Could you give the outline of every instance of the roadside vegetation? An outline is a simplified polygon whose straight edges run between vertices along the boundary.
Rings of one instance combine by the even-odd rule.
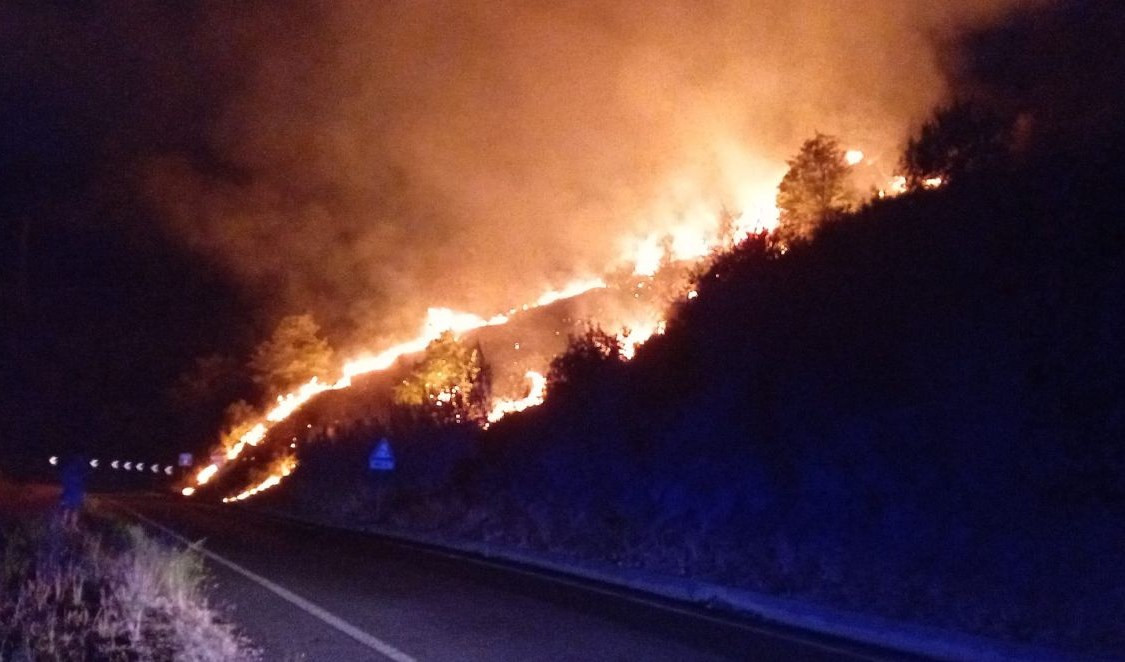
[[[98,532],[85,523],[81,529],[66,528],[55,518],[47,518],[6,526],[0,530],[0,660],[175,660],[208,662],[257,659],[253,648],[208,603],[205,593],[206,577],[200,555],[190,550],[175,550],[146,535],[139,527],[117,527],[102,523]]]

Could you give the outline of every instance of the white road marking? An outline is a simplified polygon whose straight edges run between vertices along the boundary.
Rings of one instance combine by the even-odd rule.
[[[115,505],[125,510],[138,519],[176,539],[183,544],[197,551],[206,557],[246,577],[323,622],[396,662],[417,662],[414,658],[391,645],[373,636],[313,603],[281,586],[191,541],[172,530],[117,502]]]

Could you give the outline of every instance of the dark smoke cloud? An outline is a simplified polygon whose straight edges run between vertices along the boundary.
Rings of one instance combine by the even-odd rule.
[[[277,313],[310,310],[334,327],[370,332],[414,326],[425,305],[450,305],[488,314],[534,297],[544,286],[603,270],[621,255],[623,240],[674,225],[694,207],[744,204],[748,193],[769,199],[787,156],[815,130],[837,134],[890,169],[904,134],[945,94],[935,47],[968,26],[978,27],[1027,2],[963,0],[939,3],[863,0],[497,2],[460,0],[448,2],[358,3],[348,2],[216,3],[195,17],[190,46],[211,55],[204,66],[237,86],[212,100],[200,150],[164,152],[145,164],[147,190],[178,237],[221,262],[255,291],[275,297]]]

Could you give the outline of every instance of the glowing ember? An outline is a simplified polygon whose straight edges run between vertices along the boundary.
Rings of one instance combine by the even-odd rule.
[[[939,176],[935,177],[924,179],[922,183],[924,188],[929,189],[933,189],[941,187],[944,183],[944,179]]]
[[[509,414],[521,411],[542,404],[545,396],[547,381],[545,376],[535,371],[528,371],[524,376],[530,381],[529,394],[523,398],[512,400],[501,400],[495,403],[492,409],[487,416],[488,423],[494,423]]]
[[[865,156],[861,150],[852,149],[845,152],[845,160],[847,164],[853,166],[857,165],[864,160]]]
[[[195,488],[190,486],[185,487],[181,490],[181,494],[186,497],[192,496],[195,492]]]

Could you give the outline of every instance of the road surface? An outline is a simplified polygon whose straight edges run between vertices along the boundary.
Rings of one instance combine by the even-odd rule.
[[[597,660],[659,661],[712,660],[823,660],[902,659],[898,656],[786,629],[727,619],[658,599],[488,561],[481,561],[359,533],[316,527],[261,515],[244,509],[155,496],[99,496],[101,504],[191,541],[200,541],[217,582],[214,599],[231,607],[230,616],[271,660]]]

